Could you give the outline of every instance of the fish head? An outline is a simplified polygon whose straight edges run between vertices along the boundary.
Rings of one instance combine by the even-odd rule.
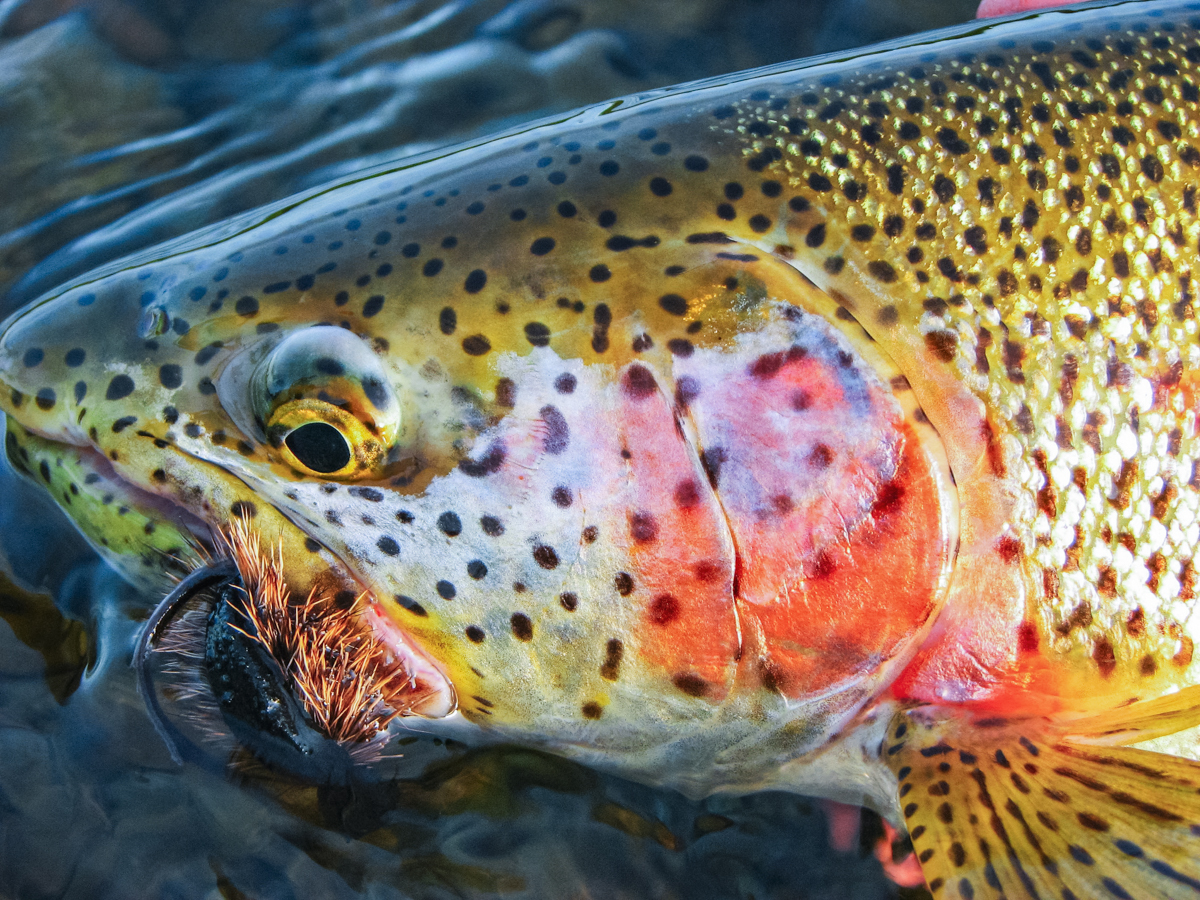
[[[721,785],[758,783],[777,764],[821,745],[885,685],[930,628],[946,588],[953,551],[953,490],[933,434],[901,376],[844,308],[785,262],[716,234],[689,234],[656,219],[626,238],[604,230],[612,217],[580,187],[576,203],[528,193],[500,206],[491,185],[459,191],[464,174],[435,169],[419,194],[401,180],[353,183],[278,211],[234,238],[203,236],[76,282],[9,319],[0,335],[0,403],[10,417],[8,458],[46,486],[102,552],[133,579],[162,591],[164,570],[194,568],[194,546],[217,552],[216,534],[242,522],[272,551],[293,595],[364,597],[359,619],[420,681],[423,699],[405,711],[434,719],[455,711],[479,729],[699,792]],[[478,166],[515,185],[525,164],[503,148]],[[501,206],[503,226],[480,210]]]

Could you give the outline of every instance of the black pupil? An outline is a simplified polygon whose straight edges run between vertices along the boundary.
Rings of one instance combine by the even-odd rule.
[[[351,456],[350,449],[346,440],[336,428],[324,422],[312,422],[296,428],[286,437],[285,442],[297,459],[311,470],[322,473],[331,473],[341,470],[350,462]]]

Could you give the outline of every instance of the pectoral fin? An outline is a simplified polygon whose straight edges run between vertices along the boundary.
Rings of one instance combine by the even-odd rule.
[[[1043,719],[1019,721],[974,718],[957,711],[928,707],[901,713],[893,722],[884,754],[900,782],[900,805],[931,892],[938,898],[1062,898],[1200,898],[1200,763],[1132,748],[1084,744],[1097,730],[1138,740],[1194,725],[1195,710],[1166,699],[1146,702],[1066,726]]]

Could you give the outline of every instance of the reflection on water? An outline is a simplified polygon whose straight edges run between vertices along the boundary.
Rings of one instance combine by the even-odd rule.
[[[92,644],[82,622],[64,616],[54,604],[54,598],[48,593],[37,593],[25,590],[14,583],[4,572],[0,572],[0,616],[7,624],[18,641],[41,656],[41,665],[30,668],[19,663],[10,671],[0,662],[0,678],[41,677],[50,693],[59,704],[65,704],[78,687],[85,670],[95,663]]]
[[[0,479],[0,771],[0,895],[24,898],[251,897],[896,897],[870,853],[832,851],[819,805],[781,792],[697,802],[589,771],[572,763],[511,747],[476,749],[414,736],[395,743],[368,783],[330,789],[290,782],[243,758],[226,768],[175,767],[147,719],[127,662],[149,603],[100,564],[48,502],[5,470]],[[359,168],[610,96],[821,52],[970,18],[974,0],[753,0],[517,0],[400,0],[0,0],[0,314],[84,269]],[[868,818],[861,841],[868,848],[879,832]]]

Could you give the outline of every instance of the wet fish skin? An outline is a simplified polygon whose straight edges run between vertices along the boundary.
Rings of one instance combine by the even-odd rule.
[[[322,190],[269,212],[55,292],[5,327],[0,362],[17,457],[89,459],[53,442],[98,447],[121,479],[211,522],[254,510],[256,527],[279,532],[297,585],[331,577],[359,583],[452,682],[464,716],[510,736],[692,791],[777,785],[848,796],[918,817],[885,795],[892,777],[955,792],[1007,775],[966,761],[1009,748],[1108,734],[1160,739],[1193,723],[1192,703],[1161,710],[1170,727],[1143,728],[1103,711],[1195,685],[1193,555],[1197,540],[1196,337],[1192,276],[1200,236],[1195,193],[1200,13],[1187,3],[1122,3],[834,61],[788,67],[633,100]],[[361,339],[295,381],[333,391],[369,419],[372,366],[383,364],[391,437],[357,461],[349,487],[304,473],[273,433],[258,371],[294,335],[316,324],[343,325]],[[1190,851],[1150,808],[1167,810],[1152,782],[1129,814],[1179,874]],[[967,769],[952,775],[902,762],[945,744]],[[1112,751],[1108,765],[1151,767],[1140,750]],[[1180,762],[1171,790],[1196,775]],[[1180,822],[1196,810],[1174,797]]]

